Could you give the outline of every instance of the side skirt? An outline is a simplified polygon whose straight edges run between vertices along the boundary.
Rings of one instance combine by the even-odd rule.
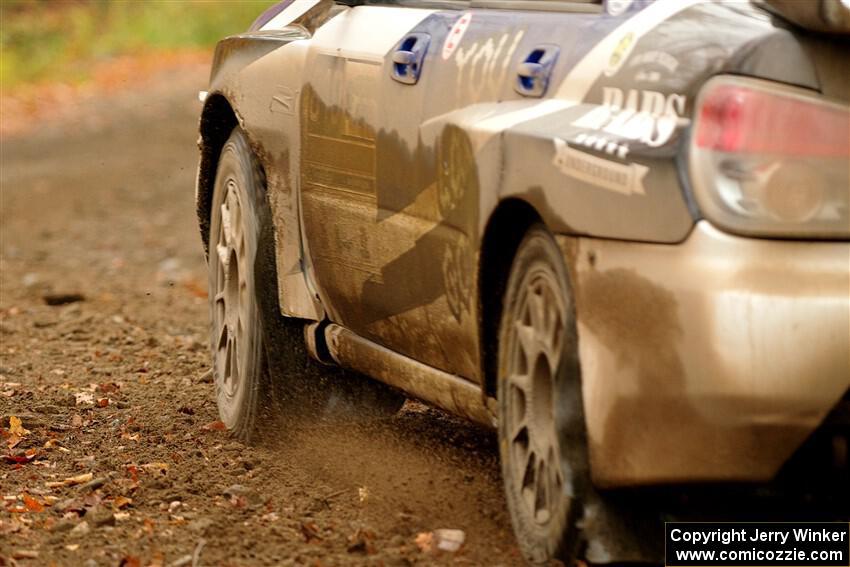
[[[483,425],[495,428],[495,415],[485,404],[481,389],[478,385],[457,376],[447,373],[404,356],[360,336],[337,324],[329,324],[325,330],[325,339],[332,358],[342,366],[357,371],[401,390],[413,397]]]

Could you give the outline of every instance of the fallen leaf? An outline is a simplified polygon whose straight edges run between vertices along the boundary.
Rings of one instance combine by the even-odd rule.
[[[28,451],[26,454],[20,455],[7,454],[2,457],[9,463],[29,463],[35,458],[36,454]]]
[[[131,504],[133,499],[127,497],[119,496],[113,500],[112,505],[113,510],[119,510]],[[117,514],[116,517],[117,519]]]
[[[119,564],[119,567],[141,567],[141,562],[139,558],[132,556],[125,556]]]
[[[96,402],[96,406],[100,408],[103,408],[108,406],[110,401],[108,398],[98,398]]]
[[[301,523],[300,528],[306,542],[309,543],[312,541],[319,541],[323,539],[319,534],[319,529],[317,525],[313,522],[306,523]]]
[[[10,433],[19,437],[24,437],[31,432],[23,427],[21,419],[14,415],[9,418],[10,427],[9,428]]]
[[[226,431],[227,427],[222,421],[215,421],[203,426],[201,429],[205,431]]]
[[[69,551],[75,551],[80,548],[80,544],[69,544],[64,547]]]
[[[414,541],[418,548],[423,552],[427,553],[432,551],[433,547],[433,534],[430,532],[420,532],[416,537]]]
[[[70,486],[87,483],[93,479],[93,473],[90,472],[79,475],[67,478],[62,481],[63,485]]]
[[[22,499],[23,499],[24,504],[28,511],[39,513],[44,511],[44,506],[34,498],[27,494],[24,494]]]
[[[94,397],[92,393],[88,392],[79,392],[74,394],[75,400],[76,405],[89,405],[94,403]]]

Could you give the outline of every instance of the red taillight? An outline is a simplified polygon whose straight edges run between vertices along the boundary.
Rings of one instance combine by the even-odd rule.
[[[705,218],[730,232],[759,236],[847,239],[850,235],[850,108],[845,104],[838,104],[813,91],[758,79],[730,76],[717,76],[707,82],[698,98],[692,139],[689,149],[689,170],[694,196]]]
[[[731,84],[722,84],[714,87],[702,99],[695,138],[697,146],[704,149],[745,154],[753,153],[803,157],[850,157],[850,112],[835,105],[789,96],[784,96]]]

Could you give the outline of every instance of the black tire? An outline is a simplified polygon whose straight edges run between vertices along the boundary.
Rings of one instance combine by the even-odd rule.
[[[516,537],[523,556],[532,564],[547,564],[555,558],[569,565],[579,551],[582,497],[588,488],[586,432],[582,403],[574,309],[568,275],[559,249],[553,238],[543,225],[537,224],[528,230],[516,253],[507,283],[499,328],[497,392],[499,417],[498,434],[507,501]]]
[[[385,416],[395,414],[406,400],[401,393],[359,374],[320,364],[308,356],[303,333],[304,321],[283,317],[279,312],[274,230],[263,170],[251,149],[243,131],[236,127],[222,149],[215,181],[210,220],[209,277],[213,371],[220,417],[228,428],[242,440],[252,440],[263,430],[275,431],[282,419],[328,416],[347,417],[354,415]],[[228,317],[226,295],[234,274],[238,282],[237,306],[240,318]],[[225,332],[237,346],[235,367],[229,369],[221,355]],[[227,225],[233,228],[236,215],[239,219],[235,248],[226,242]],[[234,368],[239,378],[234,389],[228,379],[234,375]],[[223,331],[222,321],[231,321],[230,325]],[[235,258],[236,268],[231,267]]]

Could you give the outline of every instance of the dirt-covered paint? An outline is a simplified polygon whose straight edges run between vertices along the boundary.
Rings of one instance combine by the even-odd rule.
[[[744,239],[723,234],[702,221],[681,247],[587,239],[560,238],[562,249],[574,271],[582,374],[593,477],[599,486],[718,480],[769,480],[850,388],[850,310],[847,303],[850,286],[850,244],[828,242],[813,244]]]

